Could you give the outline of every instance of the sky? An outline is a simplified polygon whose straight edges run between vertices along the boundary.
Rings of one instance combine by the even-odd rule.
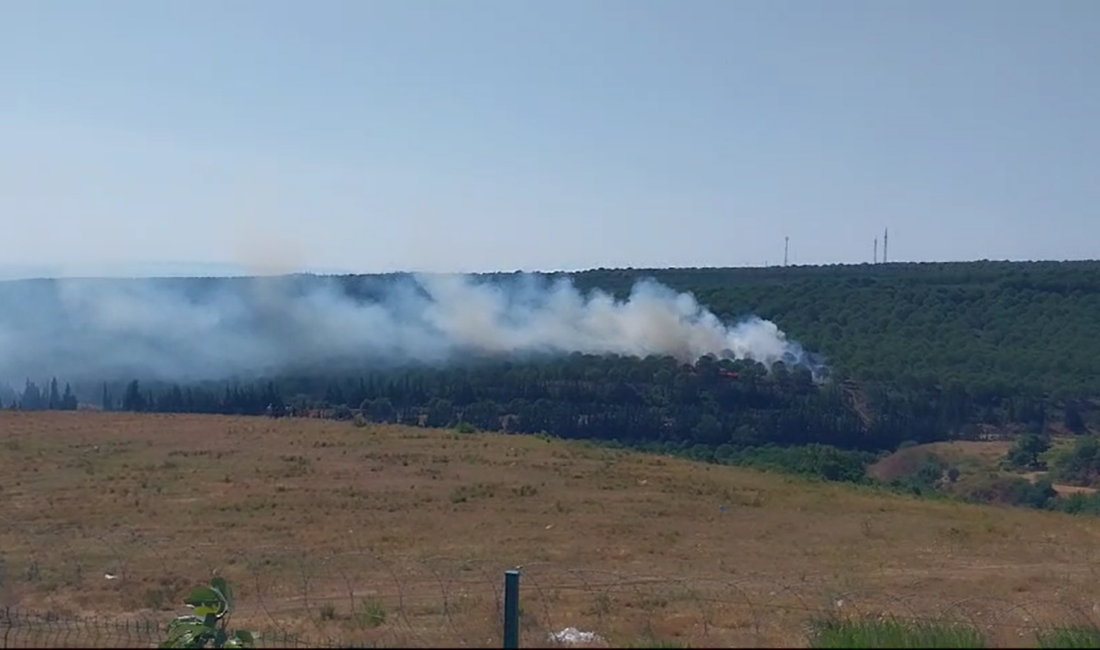
[[[395,0],[191,0],[107,0],[96,2],[0,1],[0,274],[107,274],[112,269],[200,272],[566,270],[604,267],[737,266],[781,263],[786,236],[792,265],[871,262],[875,237],[889,227],[891,261],[1100,258],[1100,3],[1090,0],[799,0]]]

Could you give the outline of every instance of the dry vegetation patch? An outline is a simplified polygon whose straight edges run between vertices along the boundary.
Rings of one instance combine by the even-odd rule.
[[[805,622],[823,610],[887,611],[901,615],[962,611],[1003,643],[1034,643],[1018,627],[1040,621],[1064,623],[1068,611],[1100,611],[1092,568],[1100,521],[1051,513],[918,500],[862,489],[543,438],[306,420],[174,415],[4,412],[0,414],[0,540],[4,571],[0,604],[82,614],[146,614],[174,609],[187,587],[207,580],[213,569],[236,585],[240,625],[284,628],[307,636],[396,643],[496,643],[502,570],[523,565],[523,633],[525,645],[546,643],[547,633],[571,626],[596,632],[613,644],[650,637],[696,644],[805,644]]]

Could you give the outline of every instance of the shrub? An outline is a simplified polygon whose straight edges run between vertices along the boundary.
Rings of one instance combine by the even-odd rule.
[[[363,601],[360,611],[356,615],[356,621],[360,627],[367,628],[373,628],[378,627],[385,623],[387,617],[386,612],[382,604],[378,599],[370,598]]]
[[[1007,453],[1004,459],[1004,465],[1011,469],[1022,469],[1032,471],[1042,471],[1046,469],[1045,463],[1040,460],[1040,456],[1050,449],[1051,444],[1048,437],[1032,433],[1021,436]]]
[[[209,586],[196,587],[184,601],[185,605],[192,609],[192,614],[179,616],[168,624],[167,629],[168,638],[159,645],[160,648],[205,648],[209,645],[214,648],[249,648],[253,646],[255,638],[253,633],[244,630],[228,631],[227,625],[230,612],[232,608],[232,593],[225,579],[220,577],[212,579]]]

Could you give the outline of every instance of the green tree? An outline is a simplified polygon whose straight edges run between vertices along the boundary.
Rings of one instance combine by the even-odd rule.
[[[146,410],[147,402],[146,398],[141,391],[139,381],[135,379],[130,382],[127,386],[122,401],[122,411],[141,412]]]
[[[1084,486],[1090,486],[1100,474],[1100,439],[1092,434],[1077,438],[1072,449],[1060,456],[1055,466],[1054,473],[1060,481],[1073,485]]]
[[[1071,401],[1066,403],[1063,412],[1063,424],[1066,429],[1076,434],[1082,434],[1087,431],[1087,427],[1082,416],[1080,408],[1076,402]]]
[[[1005,464],[1009,467],[1015,469],[1025,469],[1031,471],[1041,471],[1046,469],[1045,463],[1041,461],[1040,456],[1050,449],[1051,443],[1047,436],[1029,433],[1018,438],[1016,442],[1005,455]]]
[[[62,404],[62,399],[59,390],[57,379],[55,377],[51,379],[49,387],[49,393],[47,407],[48,410],[57,410],[61,408]]]

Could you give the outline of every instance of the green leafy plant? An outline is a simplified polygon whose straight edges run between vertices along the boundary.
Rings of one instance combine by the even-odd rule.
[[[192,613],[180,616],[169,623],[167,627],[168,638],[159,645],[160,648],[252,648],[255,641],[255,635],[251,632],[243,630],[229,631],[227,625],[230,612],[232,608],[232,593],[225,579],[218,577],[211,580],[209,586],[197,586],[184,601],[185,605],[192,609]]]
[[[370,598],[363,601],[361,610],[356,617],[357,623],[364,628],[373,628],[378,627],[385,623],[386,619],[386,612],[382,604],[378,599]]]

